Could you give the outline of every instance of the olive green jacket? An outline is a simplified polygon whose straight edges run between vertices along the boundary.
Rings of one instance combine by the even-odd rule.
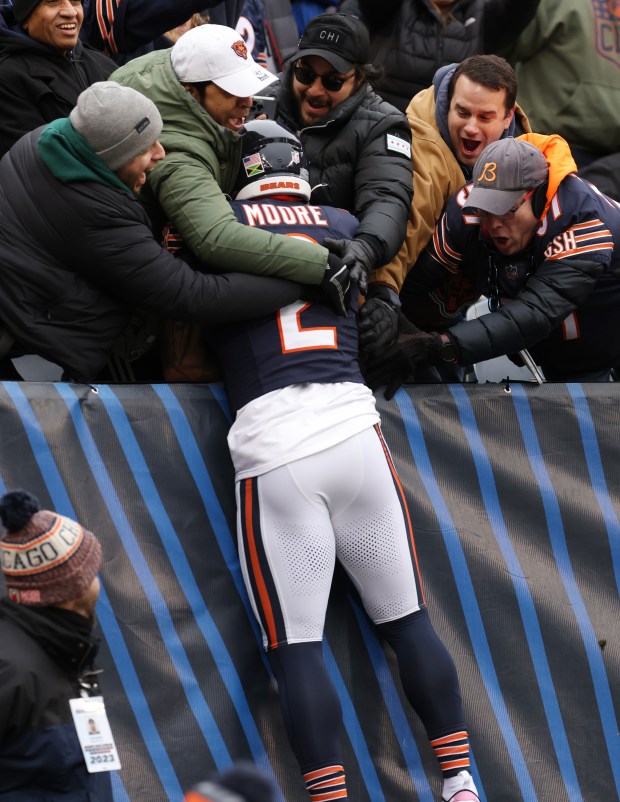
[[[598,0],[541,0],[536,17],[521,34],[510,49],[501,52],[515,67],[519,88],[519,100],[527,110],[534,131],[548,134],[557,133],[567,140],[570,146],[595,153],[599,156],[620,151],[620,8],[617,2],[602,2]]]
[[[291,237],[274,234],[238,223],[225,196],[232,190],[241,161],[241,136],[216,123],[194,98],[183,87],[173,73],[169,49],[156,51],[135,59],[114,72],[109,79],[133,88],[150,98],[159,108],[164,124],[160,140],[167,155],[148,176],[148,183],[167,220],[174,226],[186,245],[209,270],[215,272],[244,272],[259,275],[272,275],[314,285],[321,282],[327,262],[328,251],[321,246]]]

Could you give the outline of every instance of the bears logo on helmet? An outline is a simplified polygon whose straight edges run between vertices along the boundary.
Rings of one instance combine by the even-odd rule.
[[[301,198],[305,203],[310,200],[311,188],[309,182],[309,175],[301,143],[295,134],[272,120],[254,120],[246,123],[242,136],[242,163],[232,195],[237,201],[276,195],[291,195]]]

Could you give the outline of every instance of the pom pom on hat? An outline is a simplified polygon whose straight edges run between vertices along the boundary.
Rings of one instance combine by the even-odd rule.
[[[239,794],[248,802],[272,802],[274,797],[273,790],[273,784],[270,778],[252,763],[245,761],[241,761],[234,766],[224,771],[217,780],[219,784]]]
[[[22,528],[40,508],[38,500],[32,495],[26,491],[22,490],[17,490],[8,493],[0,499],[0,520],[8,532],[14,532]]]
[[[36,498],[24,490],[17,490],[5,494],[0,500],[0,519],[7,531],[0,540],[0,554],[3,572],[9,598],[15,602],[36,606],[48,606],[80,598],[91,585],[101,567],[102,551],[100,543],[93,534],[71,519],[48,510],[41,510]]]

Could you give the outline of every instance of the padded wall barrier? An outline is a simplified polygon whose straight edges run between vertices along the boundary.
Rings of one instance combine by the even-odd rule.
[[[408,496],[430,615],[458,665],[471,737],[475,773],[483,802],[618,802],[620,785],[620,383],[605,385],[500,385],[415,385],[400,391],[391,403],[378,398],[384,432]],[[227,450],[228,407],[219,385],[98,386],[0,382],[0,492],[24,486],[44,504],[83,522],[104,544],[103,589],[97,611],[103,636],[101,656],[104,696],[124,768],[112,777],[116,802],[180,802],[186,787],[239,758],[252,759],[274,775],[280,802],[306,802],[304,787],[285,737],[276,698],[243,585],[235,547],[233,473]],[[384,651],[344,576],[337,572],[327,617],[325,656],[343,706],[345,758],[350,798],[356,802],[434,802],[439,799],[439,773],[420,724],[403,699],[392,656]]]

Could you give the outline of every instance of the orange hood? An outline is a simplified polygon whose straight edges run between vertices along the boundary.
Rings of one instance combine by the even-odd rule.
[[[549,167],[549,182],[547,192],[547,201],[544,211],[546,215],[551,200],[555,194],[561,182],[567,175],[577,172],[578,168],[572,156],[568,143],[560,136],[556,134],[548,135],[533,133],[526,133],[516,138],[528,142],[536,147],[542,152]]]

